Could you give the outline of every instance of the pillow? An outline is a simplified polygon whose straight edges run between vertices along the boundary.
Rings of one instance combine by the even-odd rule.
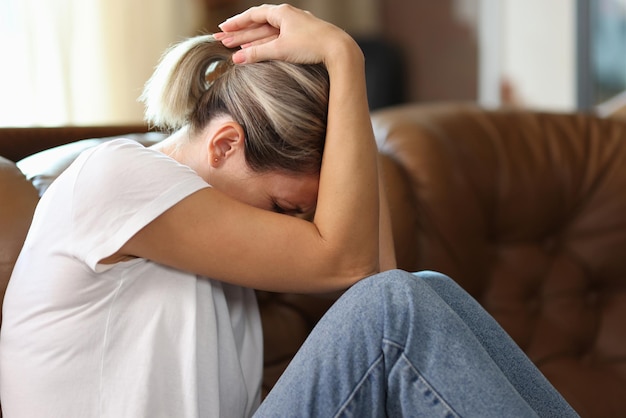
[[[164,139],[167,134],[156,132],[148,132],[118,136],[99,138],[85,139],[52,148],[36,153],[17,162],[17,166],[24,174],[28,180],[32,182],[41,197],[49,186],[75,159],[80,153],[101,143],[122,137],[134,140],[146,146],[152,145]]]

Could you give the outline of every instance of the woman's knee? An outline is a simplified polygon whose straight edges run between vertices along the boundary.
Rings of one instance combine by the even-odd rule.
[[[412,273],[413,275],[418,277],[423,280],[430,282],[444,282],[451,283],[449,282],[455,283],[450,277],[444,274],[435,271],[429,270],[425,270],[421,271]]]
[[[395,269],[379,273],[362,280],[353,286],[359,288],[373,288],[377,290],[389,288],[390,289],[405,289],[403,290],[418,288],[423,284],[422,281],[448,283],[455,283],[451,278],[439,272],[426,270],[412,273],[399,269]]]
[[[425,309],[444,311],[448,309],[445,299],[439,292],[445,292],[444,288],[435,289],[432,282],[447,283],[442,287],[456,286],[452,280],[443,274],[430,271],[423,271],[416,274],[397,269],[383,272],[364,279],[352,286],[340,299],[335,305],[335,310],[342,310],[344,315],[351,313],[362,316],[365,312],[371,316],[370,320],[374,321],[373,317],[393,317],[402,322],[406,321],[415,316],[415,312]]]
[[[469,294],[454,280],[448,276],[434,271],[420,271],[422,272],[413,273],[418,277],[442,298],[448,303],[454,300],[459,300],[457,299],[465,300],[471,298]]]
[[[364,279],[354,285],[349,293],[358,293],[360,298],[366,299],[370,297],[376,300],[407,298],[414,300],[421,298],[426,293],[433,292],[426,281],[452,281],[447,276],[433,271],[425,271],[417,273],[411,273],[399,269],[395,269],[379,273]]]
[[[400,288],[411,287],[413,286],[416,279],[415,275],[406,271],[397,269],[382,272],[368,277],[360,281],[353,285],[351,290],[362,291],[371,291],[378,292],[392,290]]]

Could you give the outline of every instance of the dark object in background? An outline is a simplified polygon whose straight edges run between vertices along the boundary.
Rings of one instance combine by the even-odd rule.
[[[370,110],[396,105],[405,102],[405,92],[406,90],[404,69],[402,56],[398,48],[388,41],[378,38],[357,38],[357,41],[362,50],[365,57],[365,62],[366,82],[369,106]]]

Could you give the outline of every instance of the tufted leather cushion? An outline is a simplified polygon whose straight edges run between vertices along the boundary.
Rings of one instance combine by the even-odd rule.
[[[67,126],[45,127],[4,127],[0,128],[0,154],[5,158],[13,161],[17,161],[35,153],[55,147],[60,145],[77,141],[87,138],[100,138],[117,136],[132,133],[139,133],[148,131],[148,126],[141,124],[132,124],[134,125],[88,126]]]
[[[37,193],[14,163],[4,158],[0,157],[0,203],[0,250],[0,296],[3,300],[7,284],[15,262],[25,239],[38,199]],[[0,322],[2,317],[0,312]]]
[[[414,105],[377,112],[373,121],[385,163],[394,228],[394,234],[401,267],[410,270],[433,269],[450,275],[475,297],[503,326],[582,416],[607,417],[626,416],[626,263],[626,127],[624,123],[581,115],[559,115],[522,111],[485,111],[470,105]]]

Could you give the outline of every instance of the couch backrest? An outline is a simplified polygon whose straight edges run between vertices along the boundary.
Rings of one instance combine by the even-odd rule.
[[[434,269],[450,275],[475,297],[497,319],[580,413],[589,405],[602,405],[600,409],[586,411],[595,416],[626,416],[626,399],[619,394],[626,386],[626,191],[626,123],[577,114],[557,114],[512,110],[487,111],[471,105],[431,105],[405,106],[376,112],[373,121],[388,178],[395,239],[400,266],[409,270]]]
[[[35,207],[38,201],[38,195],[31,183],[27,181],[25,177],[12,161],[0,157],[0,232],[0,278],[0,300],[3,300],[9,278],[31,222]],[[2,317],[0,312],[0,322]]]

